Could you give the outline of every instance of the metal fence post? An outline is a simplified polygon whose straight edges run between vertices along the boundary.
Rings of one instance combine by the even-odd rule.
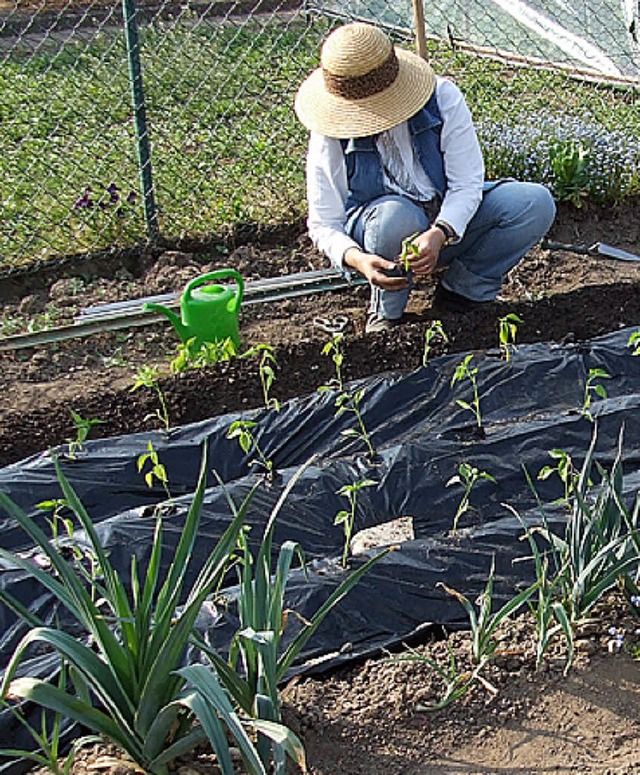
[[[123,12],[131,91],[135,125],[140,178],[143,198],[144,213],[148,240],[153,241],[157,240],[159,233],[158,217],[153,187],[150,145],[146,117],[146,110],[140,54],[140,46],[136,14],[135,0],[123,0]]]

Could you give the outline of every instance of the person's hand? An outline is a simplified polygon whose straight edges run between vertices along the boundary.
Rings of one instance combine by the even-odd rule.
[[[389,276],[388,272],[398,272],[399,268],[397,262],[387,260],[376,254],[366,253],[356,248],[350,248],[345,252],[344,259],[345,263],[359,272],[373,285],[388,290],[401,290],[407,287],[408,282],[405,274],[398,274],[394,276]]]
[[[437,264],[440,252],[445,242],[445,236],[439,228],[432,227],[413,238],[412,242],[417,250],[417,254],[409,253],[410,269],[415,275],[422,276],[431,274],[435,269]]]

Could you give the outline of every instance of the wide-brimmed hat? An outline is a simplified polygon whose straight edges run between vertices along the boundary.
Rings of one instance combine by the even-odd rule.
[[[324,42],[321,52],[321,65],[301,85],[296,95],[295,111],[302,124],[309,129],[330,137],[343,139],[367,136],[387,130],[412,116],[428,101],[435,87],[435,75],[429,64],[417,54],[395,47],[383,31],[371,25],[363,23],[350,23],[334,30]]]

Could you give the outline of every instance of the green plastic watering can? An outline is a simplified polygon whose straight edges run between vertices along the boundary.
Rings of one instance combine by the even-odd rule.
[[[242,277],[237,271],[230,269],[222,269],[194,278],[185,287],[180,301],[181,316],[164,306],[156,303],[145,303],[144,309],[160,312],[168,318],[178,333],[184,344],[195,337],[195,349],[201,347],[203,343],[223,341],[229,337],[238,349],[240,342],[238,323],[238,315],[243,296],[244,285]],[[235,281],[237,288],[234,292],[232,288],[210,283],[214,280],[231,279]]]

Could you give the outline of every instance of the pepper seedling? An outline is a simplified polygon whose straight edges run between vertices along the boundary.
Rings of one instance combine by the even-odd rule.
[[[412,256],[419,256],[419,249],[414,240],[419,235],[418,231],[402,241],[402,250],[398,259],[398,263],[402,266],[405,271],[409,271],[411,267]]]

